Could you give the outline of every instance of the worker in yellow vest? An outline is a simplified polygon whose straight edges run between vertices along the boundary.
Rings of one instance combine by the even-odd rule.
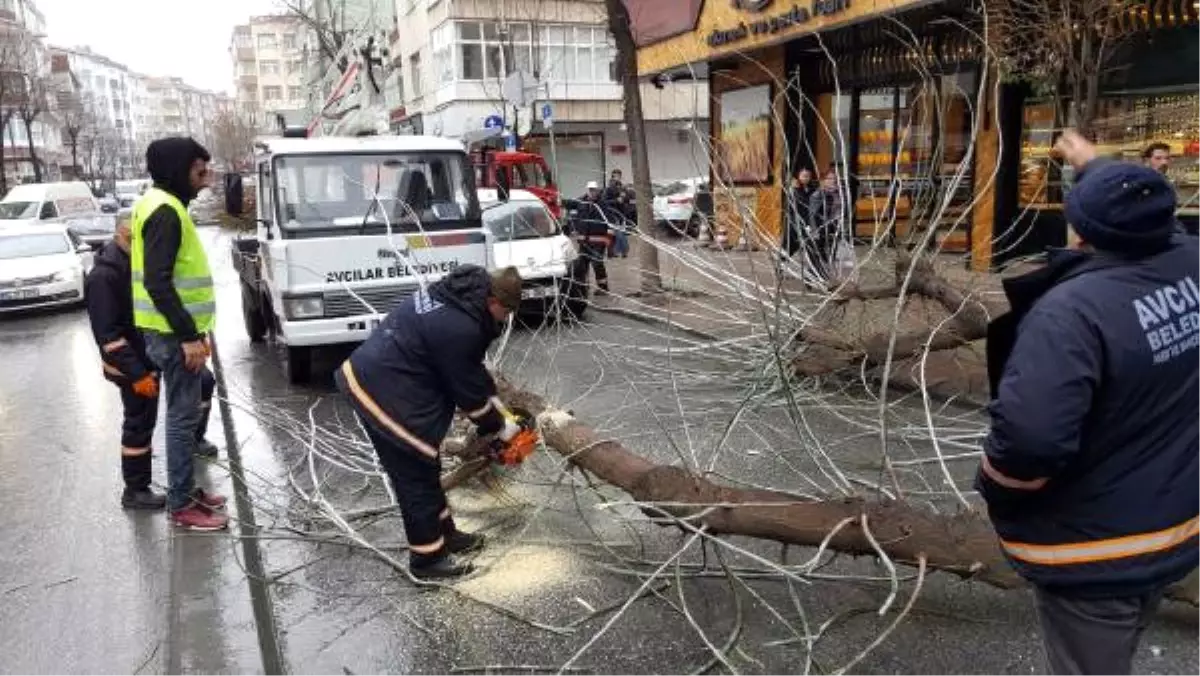
[[[215,293],[207,256],[186,206],[211,181],[210,153],[192,138],[171,137],[152,141],[147,150],[147,169],[155,184],[134,203],[131,219],[132,233],[130,250],[134,322],[145,338],[147,354],[160,371],[167,395],[166,444],[168,479],[167,507],[176,526],[192,530],[211,531],[227,528],[226,499],[194,486],[192,456],[201,413],[203,378],[209,353],[209,337],[215,321]]]

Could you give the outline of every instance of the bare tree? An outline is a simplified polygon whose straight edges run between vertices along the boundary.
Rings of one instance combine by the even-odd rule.
[[[637,195],[637,227],[642,239],[654,239],[654,220],[652,208],[652,193],[640,84],[637,65],[637,55],[628,8],[623,0],[604,0],[608,18],[608,27],[616,46],[616,70],[623,88],[624,115],[629,137],[635,191]],[[643,292],[652,293],[662,289],[662,283],[657,248],[652,241],[644,241],[638,248],[641,273],[640,287]]]
[[[252,151],[252,146],[256,133],[254,121],[245,115],[233,110],[223,110],[218,113],[212,124],[213,146],[212,150],[215,157],[225,164],[228,170],[235,171],[246,162]]]
[[[350,34],[354,27],[347,25],[347,15],[346,0],[278,0],[286,13],[299,19],[314,35],[316,39],[319,59],[324,63],[335,63]],[[343,72],[348,65],[347,63],[337,63],[339,72]]]
[[[21,74],[25,68],[19,39],[13,39],[15,35],[10,28],[0,28],[0,195],[5,194],[8,188],[7,178],[6,150],[3,138],[10,122],[14,118],[21,90]]]
[[[1056,103],[1061,121],[1089,132],[1097,115],[1101,82],[1111,70],[1113,57],[1121,46],[1133,35],[1133,14],[1148,9],[1148,3],[1143,0],[995,0],[986,6],[993,29],[993,46],[1002,67],[1012,77],[1025,80],[1051,94]]]
[[[77,92],[60,92],[59,99],[59,116],[63,135],[71,153],[71,164],[74,177],[79,178],[82,170],[79,160],[79,147],[81,138],[94,124],[94,117],[90,108],[90,102]]]
[[[22,86],[18,94],[18,101],[16,107],[16,114],[24,126],[35,183],[41,183],[43,179],[43,167],[34,142],[34,127],[48,116],[51,110],[51,88],[48,78],[39,72],[34,63],[21,75]]]

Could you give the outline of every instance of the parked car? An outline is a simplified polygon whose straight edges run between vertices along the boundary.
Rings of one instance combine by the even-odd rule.
[[[115,213],[105,213],[91,191],[84,182],[68,182],[20,185],[12,188],[0,203],[0,225],[63,225],[85,242],[96,249],[112,237],[116,221]]]
[[[150,179],[137,179],[135,180],[122,180],[116,182],[116,196],[120,204],[120,208],[131,208],[136,199],[148,189],[152,183]]]
[[[653,210],[655,222],[678,234],[694,237],[699,235],[701,224],[713,217],[713,202],[708,177],[694,177],[686,179],[658,184],[654,186]]]
[[[84,295],[84,279],[92,268],[94,257],[91,249],[62,225],[0,225],[0,313],[27,309],[83,303]]]
[[[496,189],[478,189],[479,200],[483,211],[483,224],[490,236],[492,264],[496,267],[515,266],[523,279],[521,312],[529,314],[551,315],[566,309],[579,318],[586,309],[586,289],[570,282],[578,253],[574,244],[563,231],[554,215],[537,195],[525,190],[512,190],[508,202],[499,202]]]
[[[121,206],[119,199],[113,193],[108,193],[97,199],[101,213],[114,214],[120,210]]]

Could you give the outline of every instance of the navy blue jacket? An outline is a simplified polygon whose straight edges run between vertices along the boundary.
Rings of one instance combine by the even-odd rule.
[[[1197,285],[1199,252],[1196,239],[1178,234],[1165,251],[1135,261],[1073,251],[1053,252],[1047,268],[1004,283],[1013,310],[989,326],[988,357],[993,396],[990,408],[992,427],[984,445],[988,461],[1003,477],[1026,482],[1049,478],[1041,488],[1006,486],[981,470],[976,480],[1006,555],[1017,571],[1034,584],[1089,596],[1131,595],[1180,580],[1200,562],[1196,534],[1200,490],[1198,344],[1200,337],[1200,289]]]
[[[436,462],[438,450],[452,422],[456,407],[474,419],[482,435],[499,431],[505,422],[493,403],[497,387],[483,363],[487,348],[498,335],[498,326],[486,307],[491,283],[487,271],[477,266],[462,266],[394,308],[375,331],[351,355],[334,377],[340,390],[348,395],[363,419],[387,437]]]
[[[106,378],[117,385],[133,383],[155,369],[147,355],[142,334],[134,325],[131,283],[131,267],[129,254],[113,242],[108,242],[96,258],[93,270],[88,274],[85,284],[85,295],[92,332],[100,352]],[[114,345],[124,340],[124,345],[106,350],[105,346]]]

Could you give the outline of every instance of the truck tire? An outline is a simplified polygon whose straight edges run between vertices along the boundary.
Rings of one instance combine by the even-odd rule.
[[[261,298],[257,291],[242,282],[241,287],[242,310],[245,329],[251,343],[263,343],[268,330],[267,322],[262,311]]]
[[[289,383],[296,385],[306,384],[311,380],[312,350],[308,347],[287,347],[286,372]]]

